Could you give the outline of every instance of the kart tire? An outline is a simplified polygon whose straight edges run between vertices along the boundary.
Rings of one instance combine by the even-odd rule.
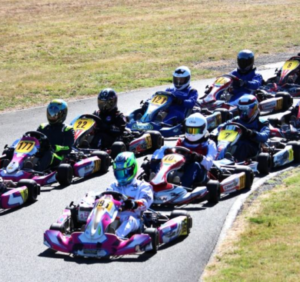
[[[57,169],[56,175],[56,179],[62,187],[63,186],[67,186],[71,184],[73,176],[73,169],[71,165],[69,164],[60,164]]]
[[[272,163],[271,156],[267,153],[260,153],[257,158],[258,165],[257,168],[260,174],[264,175],[268,175],[269,174],[272,167]]]
[[[34,180],[28,179],[22,179],[17,183],[17,187],[27,186],[28,192],[28,197],[27,201],[31,203],[36,201],[38,196],[40,193],[40,187]]]
[[[11,161],[7,158],[3,159],[2,159],[0,164],[0,168],[6,168],[10,162]]]
[[[161,148],[162,145],[163,147],[164,141],[164,140],[160,132],[158,131],[147,131],[151,136],[152,146],[151,150],[154,151]]]
[[[249,167],[241,166],[236,166],[235,172],[237,173],[244,172],[245,172],[246,179],[245,180],[245,188],[243,189],[251,189],[251,187],[253,183],[254,178],[254,174],[253,170]]]
[[[287,143],[287,145],[291,145],[293,149],[294,157],[294,162],[298,163],[299,161],[300,163],[300,142],[296,141],[291,141]]]
[[[110,157],[108,153],[103,151],[94,151],[92,154],[92,156],[97,156],[101,161],[101,163],[100,172],[103,173],[107,172],[111,163],[111,161]]]
[[[112,144],[111,151],[111,158],[114,160],[118,154],[126,151],[126,145],[121,141],[117,141]]]
[[[213,180],[209,180],[209,182],[207,184],[207,189],[209,193],[208,194],[207,199],[208,203],[213,204],[217,204],[219,202],[221,193],[220,190],[220,185],[219,181]]]
[[[288,110],[293,104],[293,99],[289,93],[287,92],[279,92],[277,93],[276,93],[275,97],[278,98],[278,97],[282,97],[283,99],[282,109],[280,110],[284,111]]]
[[[190,232],[191,227],[192,229],[193,223],[192,218],[190,214],[186,211],[182,210],[176,210],[172,211],[170,215],[170,219],[177,218],[175,217],[182,216],[186,216],[187,220],[187,234],[187,236],[186,234],[187,237]]]
[[[2,153],[2,155],[6,155],[6,159],[11,160],[13,157],[14,152],[14,148],[10,147],[8,147],[7,144]]]
[[[159,243],[159,234],[157,229],[155,228],[146,228],[144,232],[144,233],[149,235],[151,238],[152,244],[152,248],[153,246],[152,250],[146,251],[147,253],[156,254],[158,249]]]

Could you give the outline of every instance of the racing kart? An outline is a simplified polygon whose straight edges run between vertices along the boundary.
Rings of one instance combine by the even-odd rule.
[[[192,226],[192,217],[185,211],[174,211],[168,216],[162,214],[151,210],[144,212],[140,229],[130,234],[125,238],[120,238],[116,236],[115,231],[118,227],[120,223],[118,219],[118,212],[122,210],[123,204],[127,197],[117,192],[107,191],[96,197],[95,193],[91,192],[87,193],[86,197],[82,199],[78,205],[74,205],[73,202],[66,208],[56,223],[52,224],[49,229],[44,232],[44,244],[53,250],[84,257],[108,258],[111,256],[119,256],[143,252],[156,253],[160,245],[168,243],[180,237],[187,237]]]
[[[234,82],[239,78],[229,74],[219,76],[212,85],[206,91],[206,95],[198,101],[198,105],[203,109],[206,109],[210,111],[214,111],[219,108],[223,108],[228,110],[231,113],[232,117],[238,115],[238,111],[234,103],[229,101],[232,95],[233,88]],[[293,99],[288,93],[284,92],[280,92],[273,95],[267,92],[262,90],[258,90],[251,94],[256,95],[259,105],[261,115],[266,115],[283,111],[285,111],[291,107],[293,103]]]
[[[185,187],[181,185],[181,178],[184,172],[185,168],[184,164],[191,161],[192,152],[187,148],[179,146],[174,146],[176,147],[166,149],[168,152],[160,150],[156,151],[150,161],[146,158],[142,166],[143,171],[139,176],[139,178],[150,182],[154,191],[154,198],[153,205],[172,205],[170,206],[181,205],[192,203],[198,203],[207,199],[208,203],[215,204],[219,202],[220,196],[223,193],[231,193],[243,189],[250,189],[254,178],[252,170],[246,166],[235,166],[223,168],[217,161],[208,173],[208,180],[203,183],[194,183],[192,187]],[[160,163],[160,167],[157,173],[151,172],[151,162]]]
[[[261,144],[260,153],[248,159],[241,162],[236,163],[233,156],[237,147],[236,144],[240,140],[247,130],[243,125],[235,122],[228,122],[220,131],[217,138],[218,142],[217,147],[218,152],[217,159],[221,160],[228,165],[236,164],[241,165],[248,165],[255,172],[263,174],[268,174],[271,169],[283,166],[290,163],[294,161],[299,163],[300,159],[300,142],[286,142],[282,139],[276,138],[270,138],[265,144]]]
[[[29,179],[23,179],[16,183],[16,182],[4,180],[5,181],[1,180],[0,199],[0,209],[9,209],[18,207],[26,203],[31,203],[36,201],[38,196],[40,193],[40,185],[33,180]]]
[[[275,94],[276,93],[282,91],[289,93],[293,97],[300,97],[300,52],[297,56],[293,56],[284,63],[281,69],[275,69],[275,76],[269,78],[261,88],[263,90],[269,93]]]
[[[21,179],[32,179],[38,184],[42,186],[54,183],[57,181],[64,186],[71,184],[73,176],[83,178],[99,171],[103,173],[107,171],[111,161],[108,154],[104,152],[95,151],[89,156],[83,155],[79,155],[75,158],[65,159],[63,163],[55,167],[50,167],[43,171],[37,170],[40,159],[39,154],[52,149],[46,135],[37,131],[28,131],[21,138],[16,140],[10,147],[6,146],[0,159],[1,168],[0,171],[0,176],[5,180],[11,180],[18,183]]]
[[[106,152],[114,159],[118,154],[125,151],[129,151],[133,152],[137,155],[152,152],[161,147],[164,142],[164,140],[159,131],[149,131],[141,133],[138,131],[132,131],[127,128],[122,136],[121,141],[117,141],[112,144],[111,148],[107,148]],[[102,123],[101,119],[98,116],[90,114],[85,114],[77,117],[71,123],[73,126],[75,133],[75,140],[72,153],[74,155],[82,153],[89,154],[97,149],[91,147],[91,143],[94,137],[95,128]]]

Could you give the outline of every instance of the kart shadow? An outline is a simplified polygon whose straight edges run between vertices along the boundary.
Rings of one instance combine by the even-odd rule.
[[[246,193],[250,191],[250,189],[245,189],[238,191],[228,194],[226,194],[220,198],[220,201],[225,201],[231,199],[240,195]]]
[[[144,253],[138,254],[134,254],[123,256],[114,257],[108,258],[92,258],[78,257],[74,257],[73,255],[62,253],[56,252],[50,249],[48,249],[38,255],[38,257],[50,258],[57,259],[62,259],[66,262],[71,262],[79,264],[83,264],[87,265],[97,263],[97,264],[101,263],[105,263],[118,262],[118,261],[123,262],[144,262],[151,258],[151,257],[155,255],[155,254]]]
[[[163,212],[171,212],[175,210],[180,210],[193,211],[197,211],[204,210],[207,208],[211,208],[215,206],[216,204],[205,202],[201,202],[197,203],[191,203],[190,205],[174,206],[155,206],[150,208],[154,210],[154,211]]]
[[[9,214],[13,212],[15,212],[22,209],[27,207],[30,206],[36,202],[29,202],[27,203],[26,203],[18,207],[10,209],[1,209],[0,207],[0,216],[3,216]]]

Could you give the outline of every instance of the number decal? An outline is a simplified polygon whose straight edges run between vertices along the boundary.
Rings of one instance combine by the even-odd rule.
[[[96,122],[92,119],[80,118],[82,119],[79,119],[75,122],[74,127],[75,131],[80,130],[87,130],[92,127],[95,123]]]
[[[219,133],[218,137],[218,141],[224,141],[233,142],[237,136],[238,134],[239,133],[233,130],[223,130]]]
[[[156,95],[151,101],[152,104],[159,105],[163,105],[165,102],[166,104],[167,98],[168,100],[167,96],[161,95]]]
[[[16,152],[19,153],[28,153],[34,148],[35,142],[33,141],[22,141],[17,145]]]

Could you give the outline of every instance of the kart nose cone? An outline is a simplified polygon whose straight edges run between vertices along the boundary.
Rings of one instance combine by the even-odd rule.
[[[7,173],[12,173],[18,170],[19,168],[19,164],[17,162],[13,161],[9,163],[6,169]]]

